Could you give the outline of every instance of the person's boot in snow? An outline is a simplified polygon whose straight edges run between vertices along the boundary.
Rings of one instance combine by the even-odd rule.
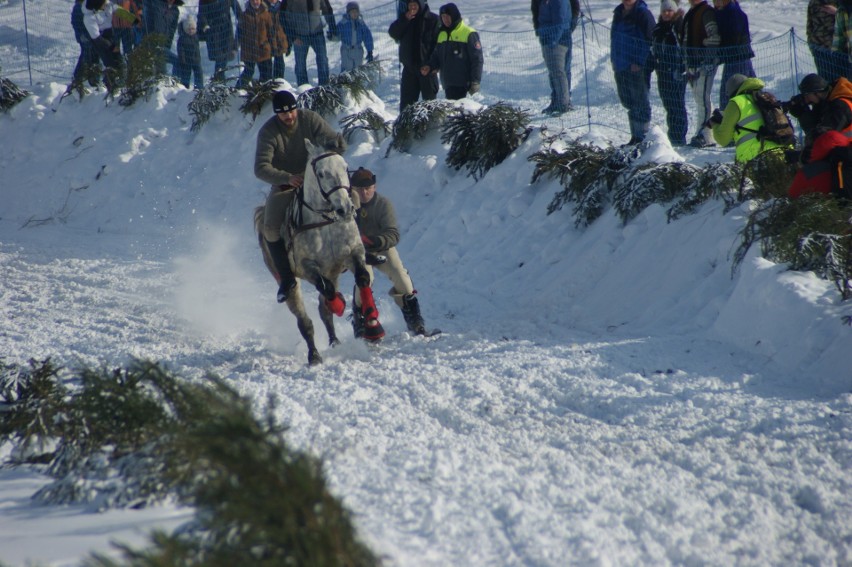
[[[282,239],[272,242],[266,240],[271,259],[279,277],[279,287],[276,298],[278,303],[285,302],[296,285],[296,281],[288,257],[286,247]]]
[[[426,331],[425,324],[420,312],[419,301],[413,293],[408,295],[403,296],[402,301],[403,301],[402,312],[409,331],[418,335],[425,335]]]

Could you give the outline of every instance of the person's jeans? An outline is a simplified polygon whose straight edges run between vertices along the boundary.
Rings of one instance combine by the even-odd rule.
[[[307,65],[307,56],[309,48],[315,52],[319,86],[329,83],[329,67],[324,34],[320,33],[297,37],[300,41],[293,40],[293,47],[295,62],[295,72],[298,85],[309,84]]]
[[[688,125],[688,120],[685,99],[686,81],[682,72],[670,70],[657,70],[657,83],[660,96],[664,107],[666,111],[667,131],[668,138],[672,144],[681,145],[685,144]]]
[[[724,110],[729,100],[726,87],[728,79],[735,74],[741,74],[747,77],[755,77],[755,73],[752,64],[751,59],[744,59],[746,60],[724,63],[720,86],[720,110]]]
[[[622,105],[627,109],[630,126],[631,137],[643,140],[647,132],[651,116],[651,111],[649,98],[647,74],[644,69],[633,71],[628,69],[620,71],[615,71],[615,77],[618,97]]]
[[[542,44],[541,47],[545,65],[547,69],[551,88],[551,102],[550,109],[564,111],[570,107],[570,87],[566,70],[566,58],[570,48],[566,46],[557,43],[551,46]]]

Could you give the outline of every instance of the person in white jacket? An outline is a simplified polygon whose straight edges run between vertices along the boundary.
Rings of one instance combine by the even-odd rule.
[[[86,0],[83,22],[86,29],[93,39],[94,48],[104,67],[104,83],[108,90],[112,90],[116,85],[116,81],[120,75],[121,59],[119,55],[118,47],[114,40],[112,26],[113,15],[115,11],[115,5],[107,0]]]

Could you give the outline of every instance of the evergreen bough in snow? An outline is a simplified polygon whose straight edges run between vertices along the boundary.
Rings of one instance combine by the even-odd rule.
[[[153,92],[161,85],[172,86],[178,84],[174,78],[159,71],[165,66],[165,49],[166,38],[159,34],[151,34],[144,37],[141,43],[127,56],[126,77],[115,76],[113,80],[113,90],[108,93],[108,98],[112,98],[119,91],[119,102],[120,106],[131,106],[141,98],[148,99]]]
[[[748,180],[742,175],[742,166],[735,163],[715,163],[698,170],[696,176],[670,207],[667,211],[667,217],[669,222],[695,212],[700,205],[712,199],[723,200],[726,205],[726,212],[738,202],[736,198],[737,192],[742,193],[743,182]]]
[[[1,389],[6,406],[0,428],[0,441],[12,443],[28,463],[49,462],[42,470],[58,479],[38,492],[38,498],[47,503],[89,502],[99,509],[112,506],[141,507],[170,496],[180,504],[196,507],[196,519],[173,534],[154,533],[152,548],[140,551],[122,545],[122,563],[96,554],[86,564],[101,566],[126,565],[196,566],[209,565],[287,565],[374,566],[380,561],[357,537],[348,510],[328,491],[319,459],[288,449],[270,403],[261,419],[255,417],[250,404],[216,377],[207,376],[200,385],[175,378],[156,364],[139,361],[126,370],[86,370],[74,377],[44,360],[27,370],[3,365]],[[34,440],[52,440],[55,448],[26,453],[21,446],[35,447]]]
[[[763,200],[786,196],[795,174],[795,166],[787,163],[783,148],[777,148],[759,154],[743,166],[743,177],[740,188],[739,202],[749,199],[758,199]]]
[[[265,104],[271,101],[275,92],[278,90],[279,84],[275,79],[260,83],[253,80],[248,86],[244,87],[245,93],[244,98],[244,102],[239,109],[243,114],[251,116],[253,122],[257,117],[261,113]]]
[[[668,203],[683,193],[684,191],[698,175],[700,169],[688,163],[667,163],[661,164],[653,163],[635,169],[625,181],[616,188],[613,199],[613,206],[625,224],[635,217],[647,207],[655,203]]]
[[[344,108],[343,96],[339,88],[331,84],[317,86],[298,95],[297,102],[300,107],[309,109],[324,116],[333,116],[339,111]]]
[[[374,140],[379,142],[388,136],[392,130],[391,122],[386,120],[381,115],[369,108],[360,112],[343,117],[338,121],[342,129],[342,134],[347,141],[351,141],[352,136],[359,130],[363,130],[372,133]]]
[[[742,263],[752,245],[759,240],[763,256],[775,262],[787,263],[792,270],[813,271],[821,277],[833,281],[844,300],[852,297],[852,214],[852,205],[847,201],[820,194],[808,194],[797,199],[779,198],[762,202],[751,213],[745,227],[740,231],[741,242],[734,255],[733,272]]]
[[[0,111],[6,112],[28,96],[31,94],[29,92],[20,88],[11,80],[4,77],[0,77]]]
[[[393,139],[386,153],[386,158],[392,149],[402,152],[408,152],[415,140],[422,140],[431,131],[439,130],[450,115],[458,110],[446,100],[432,100],[415,102],[401,111],[393,125]]]
[[[441,142],[450,144],[446,159],[447,165],[457,170],[465,167],[476,181],[483,177],[491,168],[505,160],[531,133],[529,113],[511,106],[502,101],[474,112],[462,110],[451,116],[443,124]]]
[[[190,129],[193,133],[199,131],[204,124],[206,124],[215,113],[222,109],[228,110],[228,102],[237,90],[222,82],[216,82],[214,81],[197,91],[193,99],[188,106],[189,113],[193,116],[193,121]]]

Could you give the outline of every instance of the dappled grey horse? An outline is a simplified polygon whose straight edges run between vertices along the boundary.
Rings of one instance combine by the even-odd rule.
[[[370,276],[366,268],[365,251],[355,219],[355,207],[349,195],[350,184],[346,161],[339,154],[324,150],[305,140],[309,155],[303,184],[297,191],[287,222],[282,228],[282,237],[287,243],[295,277],[311,283],[319,292],[319,314],[328,334],[330,346],[338,344],[332,314],[342,317],[346,301],[337,289],[339,276],[346,268],[353,272],[366,324],[365,340],[378,340],[384,335],[370,285]],[[298,282],[285,303],[296,318],[299,330],[308,347],[308,360],[311,365],[321,363],[322,359],[315,345],[313,324],[305,309],[300,286]],[[265,264],[277,281],[279,277],[270,256],[263,234],[264,206],[255,210],[255,228]]]

